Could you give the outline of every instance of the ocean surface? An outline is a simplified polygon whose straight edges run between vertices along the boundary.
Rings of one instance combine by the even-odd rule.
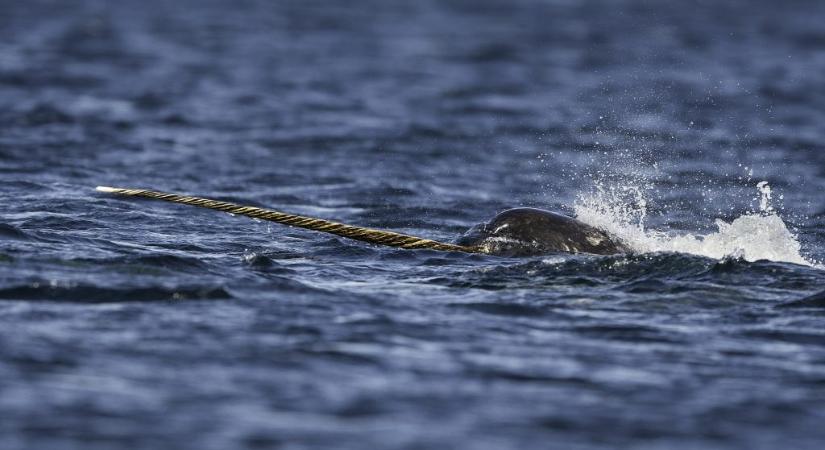
[[[825,1],[386,1],[1,1],[0,6],[0,445],[1,449],[538,449],[822,449],[825,442]],[[559,254],[525,258],[398,250],[202,209],[97,193],[96,185],[154,189],[203,196],[449,241],[508,207],[529,206],[561,211],[620,236],[635,250],[630,255],[603,256]]]

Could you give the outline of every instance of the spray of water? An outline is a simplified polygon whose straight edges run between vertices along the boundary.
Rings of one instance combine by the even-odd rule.
[[[638,253],[657,252],[682,252],[720,259],[730,257],[752,261],[765,259],[807,265],[814,265],[801,256],[799,240],[787,227],[771,205],[771,188],[765,180],[756,184],[759,195],[759,211],[742,215],[729,223],[717,218],[715,222],[718,231],[704,235],[686,233],[678,234],[645,229],[647,206],[644,189],[631,185],[597,183],[595,189],[579,197],[574,206],[576,217],[580,220],[614,234],[626,241]]]

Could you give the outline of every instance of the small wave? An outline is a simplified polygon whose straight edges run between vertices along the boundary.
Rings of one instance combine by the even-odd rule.
[[[110,262],[116,264],[119,262],[127,266],[141,266],[158,267],[170,270],[181,271],[190,271],[196,273],[202,273],[208,269],[208,266],[201,260],[195,257],[166,254],[155,254],[153,255],[137,255],[120,258],[120,261],[114,260]]]
[[[781,304],[776,307],[780,308],[812,308],[821,309],[825,308],[825,290],[820,292],[806,297]]]
[[[26,220],[22,224],[27,228],[32,229],[67,230],[82,230],[102,228],[104,226],[97,222],[89,220],[74,218],[64,214],[50,214]]]
[[[25,240],[32,239],[28,234],[16,227],[5,223],[0,223],[0,239]]]
[[[707,289],[711,286],[718,290],[725,286],[745,286],[757,279],[762,285],[780,288],[803,287],[820,281],[823,276],[821,271],[788,263],[767,261],[750,262],[740,258],[726,258],[719,260],[703,256],[677,252],[660,252],[656,253],[610,255],[606,256],[584,255],[558,255],[551,258],[533,259],[522,261],[511,260],[505,263],[458,270],[448,276],[438,276],[428,279],[432,283],[457,288],[472,288],[490,291],[545,288],[561,289],[574,288],[569,292],[575,292],[581,289],[599,289],[600,295],[627,299],[626,294],[660,294],[657,299],[669,295],[675,295]]]
[[[245,252],[242,257],[242,260],[245,265],[251,269],[259,273],[264,273],[274,275],[291,275],[295,274],[295,270],[285,267],[280,264],[270,255],[257,252]]]
[[[208,271],[208,265],[201,260],[194,257],[169,254],[158,254],[136,254],[120,256],[102,259],[96,258],[76,258],[70,261],[73,263],[85,263],[99,265],[104,265],[119,271],[130,273],[159,274],[167,271],[178,273],[186,272],[198,274],[202,274]]]
[[[56,106],[49,103],[38,103],[16,117],[18,123],[22,125],[35,126],[58,124],[69,124],[74,122],[75,118],[70,115]]]
[[[739,334],[746,338],[767,340],[768,341],[776,341],[785,343],[805,345],[807,344],[819,347],[825,345],[825,334],[787,329],[755,329],[742,331]]]
[[[663,252],[687,253],[717,259],[730,257],[743,259],[747,261],[767,260],[813,266],[813,262],[806,260],[801,253],[801,246],[796,235],[789,230],[783,220],[770,205],[771,195],[770,187],[765,181],[757,184],[760,194],[760,211],[742,215],[729,222],[718,219],[714,222],[718,231],[704,235],[688,233],[678,234],[646,229],[645,224],[647,205],[643,189],[632,186],[605,187],[599,184],[593,192],[579,197],[574,207],[576,217],[584,222],[614,234],[623,240],[635,251],[640,253]]]
[[[203,287],[180,287],[176,288],[154,287],[112,288],[89,285],[58,285],[34,282],[30,284],[0,289],[0,299],[5,300],[76,302],[77,303],[112,303],[180,300],[228,299],[233,297],[224,288],[211,286]]]
[[[574,328],[576,333],[593,338],[614,341],[624,341],[638,343],[646,342],[653,343],[682,343],[686,340],[672,331],[644,325],[636,324],[614,324],[610,325],[588,325],[578,326]]]
[[[276,265],[272,258],[260,253],[250,252],[252,253],[245,253],[242,258],[244,263],[249,266],[253,268],[264,269],[272,267]]]
[[[543,316],[549,312],[546,309],[536,305],[513,303],[473,302],[469,303],[452,303],[447,305],[454,308],[470,310],[487,314],[503,316],[532,317]]]
[[[582,255],[561,255],[557,258],[487,266],[461,272],[452,277],[435,278],[431,281],[454,287],[471,287],[488,290],[500,290],[542,286],[551,287],[592,287],[631,282],[651,276],[666,277],[690,276],[707,270],[710,263],[708,259],[672,254],[656,254],[652,255],[618,255],[604,256]]]

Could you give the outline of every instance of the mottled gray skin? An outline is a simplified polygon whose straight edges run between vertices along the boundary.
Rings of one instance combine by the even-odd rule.
[[[629,247],[616,237],[568,216],[544,210],[532,208],[517,208],[504,211],[495,216],[491,221],[477,225],[469,230],[457,240],[457,244],[467,246],[480,246],[489,253],[504,256],[531,256],[562,252],[595,254],[604,255],[630,252]]]

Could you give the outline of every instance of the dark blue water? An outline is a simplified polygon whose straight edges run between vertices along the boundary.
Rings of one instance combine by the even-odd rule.
[[[821,2],[461,1],[99,2],[0,1],[0,446],[4,449],[231,449],[252,448],[421,449],[629,448],[820,449],[825,441],[825,274],[816,264],[825,258],[825,4]],[[391,249],[185,206],[96,194],[94,185],[153,188],[246,203],[448,241],[507,207],[536,206],[578,215],[634,242],[635,254],[614,256],[554,255],[524,259]]]

